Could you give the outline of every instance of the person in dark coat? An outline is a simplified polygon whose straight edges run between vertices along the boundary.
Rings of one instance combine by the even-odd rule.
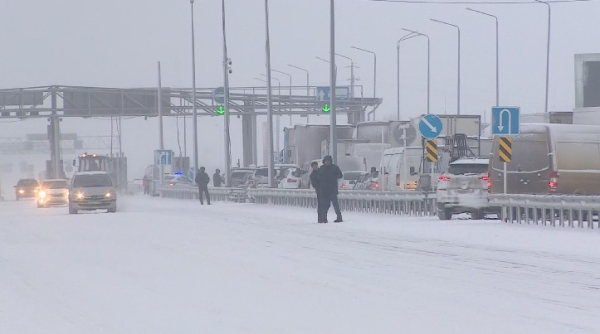
[[[318,174],[319,167],[317,162],[316,161],[311,163],[312,173],[311,171],[310,178],[310,184],[315,190],[317,197],[317,208],[318,216],[319,218],[318,223],[322,223],[321,218],[319,207],[320,207],[319,185]]]
[[[224,183],[223,177],[222,179],[220,172],[220,169],[216,169],[216,170],[213,176],[213,181],[214,187],[221,187],[222,183]]]
[[[338,223],[343,221],[337,197],[338,195],[338,180],[344,177],[340,169],[337,165],[333,164],[332,157],[328,155],[323,158],[323,165],[319,168],[317,176],[319,187],[319,196],[321,200],[319,204],[319,223],[327,223],[327,214],[330,206],[332,203],[337,217],[334,222]]]
[[[207,204],[210,205],[210,198],[208,190],[208,185],[210,181],[210,179],[208,175],[205,171],[205,167],[200,167],[200,169],[196,176],[195,181],[198,186],[199,190],[199,199],[202,205],[204,204],[203,201],[203,196],[204,192],[206,194]]]

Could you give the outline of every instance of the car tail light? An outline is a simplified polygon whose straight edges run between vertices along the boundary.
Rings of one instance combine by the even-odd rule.
[[[170,186],[174,186],[174,183],[172,182],[169,183]]]
[[[550,193],[556,193],[557,189],[558,177],[558,173],[554,171],[550,173],[549,189]]]
[[[450,181],[451,178],[448,176],[441,176],[437,179],[440,181]]]
[[[288,178],[286,182],[289,183],[295,183],[298,181],[295,179]]]
[[[345,189],[346,187],[345,183],[344,185],[343,183],[341,186],[342,189]]]
[[[377,181],[375,184],[375,189],[379,189],[379,184]]]
[[[481,176],[480,179],[484,181],[489,181],[489,176]]]

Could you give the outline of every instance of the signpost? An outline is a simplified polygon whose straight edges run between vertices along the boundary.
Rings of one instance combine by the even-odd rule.
[[[173,150],[155,150],[154,153],[154,159],[155,165],[164,166],[168,166],[172,165]]]
[[[213,90],[213,98],[214,102],[221,105],[225,103],[225,88],[223,87],[219,87]]]
[[[330,101],[331,90],[330,87],[326,86],[321,86],[316,88],[316,99],[319,101]],[[348,100],[349,98],[349,91],[348,87],[336,87],[335,96],[335,100]]]
[[[492,135],[518,135],[520,131],[520,107],[492,107]]]
[[[507,195],[507,163],[511,161],[512,157],[512,138],[506,136],[518,135],[520,131],[520,107],[499,107],[492,107],[492,134],[496,136],[503,136],[499,138],[499,158],[502,163],[503,161],[503,193]],[[505,210],[502,216],[507,217]]]
[[[438,137],[441,133],[443,129],[443,124],[440,118],[433,114],[427,114],[422,117],[419,123],[419,130],[422,136],[427,139],[434,139]]]
[[[431,178],[433,178],[434,170],[434,163],[438,161],[437,145],[437,141],[435,140],[441,133],[443,129],[443,124],[441,120],[437,115],[431,114],[427,114],[421,117],[419,124],[419,130],[422,136],[427,139],[425,146],[426,148],[423,158],[423,167],[425,164],[425,155],[431,164]],[[433,179],[432,182],[433,185]]]

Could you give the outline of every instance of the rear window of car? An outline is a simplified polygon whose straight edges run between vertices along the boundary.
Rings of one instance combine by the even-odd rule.
[[[449,165],[448,173],[454,175],[477,174],[484,174],[488,172],[488,164],[465,163],[464,164],[460,163],[454,163]]]
[[[24,187],[33,186],[38,186],[38,182],[34,179],[22,179],[21,181],[20,179],[17,185],[18,186]]]
[[[112,182],[110,178],[107,174],[94,174],[92,175],[79,175],[74,177],[73,183],[73,187],[77,188],[94,187],[112,187]]]
[[[345,173],[344,174],[344,180],[356,180],[360,177],[362,173],[360,172],[347,172]]]
[[[47,189],[63,189],[68,187],[67,185],[67,181],[65,180],[59,180],[55,181],[44,181],[42,184],[42,188]]]
[[[268,169],[258,169],[256,172],[256,176],[267,177],[268,177]]]
[[[252,173],[249,171],[235,171],[237,172],[232,172],[232,179],[244,179],[247,174]]]
[[[176,176],[165,176],[164,179],[166,181],[170,181],[176,178],[174,177]]]

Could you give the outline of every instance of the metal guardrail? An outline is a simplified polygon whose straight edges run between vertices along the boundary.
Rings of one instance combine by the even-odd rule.
[[[177,186],[173,187],[167,186],[158,186],[156,190],[159,196],[165,198],[193,200],[199,200],[199,191],[197,187],[191,186]],[[209,187],[209,191],[211,202],[216,201],[224,201],[245,202],[247,198],[245,189],[237,188]]]
[[[433,216],[437,213],[435,197],[435,193],[417,192],[413,191],[401,192],[365,191],[340,191],[338,198],[341,210],[346,211],[393,214],[402,215],[425,216]],[[248,189],[248,197],[255,203],[260,204],[269,204],[313,208],[317,208],[317,200],[315,191],[307,189]]]
[[[541,195],[512,195],[488,195],[488,200],[491,206],[500,207],[501,211],[500,217],[502,221],[507,222],[523,224],[532,224],[541,225],[578,227],[582,228],[585,226],[592,229],[600,226],[597,218],[600,211],[600,196],[581,196]]]

